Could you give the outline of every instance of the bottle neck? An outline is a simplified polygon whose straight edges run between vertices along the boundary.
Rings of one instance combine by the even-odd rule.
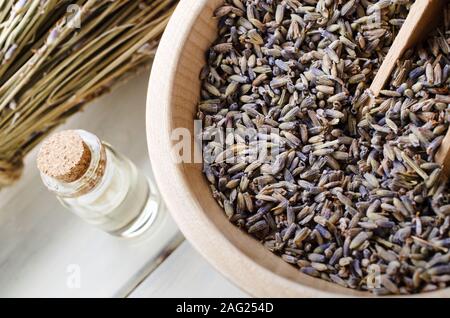
[[[78,197],[87,193],[94,189],[100,182],[105,172],[107,159],[105,146],[104,146],[99,138],[93,134],[83,130],[77,130],[78,133],[88,147],[91,153],[91,160],[88,168],[84,174],[79,179],[69,183],[58,180],[41,173],[41,178],[48,189],[53,192],[59,197],[72,198]]]

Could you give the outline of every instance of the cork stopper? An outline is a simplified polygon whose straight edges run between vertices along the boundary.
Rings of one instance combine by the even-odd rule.
[[[37,161],[38,169],[44,174],[60,181],[68,183],[73,182],[81,178],[90,166],[91,158],[91,153],[89,148],[78,133],[74,130],[66,130],[52,135],[44,141],[38,154]]]

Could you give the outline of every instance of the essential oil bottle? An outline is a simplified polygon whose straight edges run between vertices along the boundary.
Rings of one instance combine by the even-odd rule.
[[[38,155],[37,162],[43,182],[47,188],[55,194],[63,205],[87,222],[113,235],[124,237],[133,237],[142,233],[151,226],[160,208],[161,203],[159,194],[156,188],[136,167],[131,161],[116,151],[108,144],[102,141],[95,135],[83,130],[67,130],[52,135],[44,141]]]

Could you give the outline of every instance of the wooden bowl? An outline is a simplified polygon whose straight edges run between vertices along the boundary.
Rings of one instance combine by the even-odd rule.
[[[186,128],[194,137],[194,122],[200,91],[199,73],[205,62],[205,52],[217,35],[217,20],[213,18],[213,11],[221,4],[223,0],[182,0],[174,13],[162,39],[154,62],[149,85],[147,107],[147,134],[150,157],[159,188],[175,220],[186,237],[200,253],[224,275],[253,296],[262,297],[326,297],[349,296],[372,296],[367,292],[354,291],[304,274],[264,248],[260,243],[231,224],[224,215],[223,211],[213,198],[207,181],[202,172],[202,164],[186,163],[176,163],[172,158],[173,147],[180,141],[178,134],[171,135],[175,128]],[[450,290],[445,290],[426,294],[426,296],[449,296]],[[427,5],[431,0],[417,0]],[[391,72],[390,66],[386,66],[387,72]],[[378,84],[384,80],[378,79]],[[411,45],[410,41],[405,44]]]

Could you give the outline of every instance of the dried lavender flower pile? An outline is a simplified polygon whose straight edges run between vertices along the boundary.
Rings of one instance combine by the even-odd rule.
[[[209,181],[214,196],[232,222],[261,241],[265,247],[299,268],[301,272],[353,289],[368,290],[377,294],[407,294],[444,288],[450,284],[450,200],[446,182],[441,176],[441,168],[435,161],[434,156],[448,128],[450,35],[448,9],[443,27],[433,33],[426,43],[406,53],[398,65],[387,88],[372,105],[365,106],[368,88],[414,1],[406,0],[348,0],[228,0],[214,12],[219,19],[219,37],[207,54],[207,64],[201,72],[202,88],[198,116],[203,122],[204,173]]]

